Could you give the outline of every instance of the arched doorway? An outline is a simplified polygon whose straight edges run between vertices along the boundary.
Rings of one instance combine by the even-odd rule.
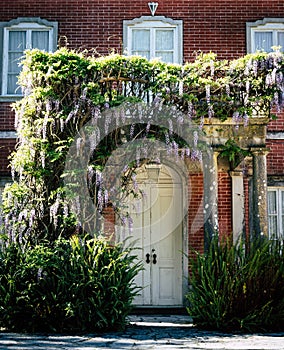
[[[138,169],[137,178],[138,185],[144,194],[142,198],[133,200],[128,203],[129,212],[133,221],[133,227],[132,232],[127,232],[122,236],[129,235],[133,237],[139,258],[143,262],[144,270],[140,272],[135,281],[137,285],[142,287],[142,292],[134,299],[134,304],[138,306],[147,306],[151,307],[168,306],[182,306],[186,287],[185,278],[187,268],[186,255],[187,245],[185,237],[184,212],[185,205],[184,186],[181,176],[174,170],[168,166],[164,165],[147,165]]]

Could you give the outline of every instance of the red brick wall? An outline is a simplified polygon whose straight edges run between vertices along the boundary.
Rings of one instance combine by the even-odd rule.
[[[184,59],[189,60],[193,53],[200,50],[204,52],[213,51],[218,53],[220,57],[227,58],[239,57],[246,53],[246,47],[245,22],[253,21],[266,17],[279,17],[284,16],[284,2],[280,0],[237,0],[182,0],[178,1],[168,0],[160,0],[156,15],[162,15],[176,19],[182,19],[184,23]],[[145,15],[151,15],[148,6],[148,1],[142,0],[103,0],[28,0],[15,0],[5,2],[0,11],[0,21],[7,21],[13,18],[39,16],[46,19],[59,21],[59,35],[67,35],[70,47],[81,48],[95,48],[99,54],[105,54],[113,49],[121,51],[122,33],[122,19],[131,19]]]
[[[270,131],[274,132],[283,131],[284,133],[284,113],[278,113],[277,115],[277,119],[275,120],[270,121],[268,125],[267,129],[268,133]]]
[[[203,227],[204,223],[203,206],[203,173],[198,173],[196,174],[192,174],[189,176],[188,191],[188,198],[189,202],[188,215],[189,249],[193,249],[199,251],[203,251],[204,243],[204,232]]]
[[[283,139],[281,140],[271,140],[267,141],[267,146],[270,150],[270,151],[267,157],[267,171],[268,175],[282,175],[283,177],[284,171],[284,141]]]
[[[114,237],[115,229],[115,213],[113,207],[110,205],[106,207],[103,212],[104,222],[104,232],[106,236],[110,237]]]
[[[9,164],[8,157],[10,154],[14,149],[16,141],[13,139],[0,139],[0,176],[10,175],[10,170],[8,167]]]
[[[232,189],[231,182],[231,178],[229,174],[224,172],[218,172],[218,206],[219,226],[219,230],[221,235],[228,235],[232,233],[232,221],[231,217],[232,213],[232,208],[231,193]]]
[[[0,130],[2,131],[6,131],[10,130],[10,131],[15,129],[14,124],[14,113],[11,108],[11,103],[0,103]]]

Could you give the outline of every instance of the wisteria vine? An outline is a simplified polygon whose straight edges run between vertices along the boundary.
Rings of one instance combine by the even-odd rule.
[[[65,49],[52,53],[47,53],[36,50],[27,51],[19,81],[22,87],[24,97],[14,105],[19,142],[11,161],[11,171],[14,178],[14,183],[6,188],[3,199],[4,224],[9,240],[20,240],[24,237],[34,242],[46,238],[51,241],[62,235],[66,237],[80,231],[75,213],[85,210],[78,198],[76,208],[71,206],[68,198],[72,197],[72,189],[64,186],[66,156],[77,134],[75,153],[78,159],[78,172],[80,172],[80,156],[85,152],[86,144],[91,151],[88,172],[89,192],[100,213],[111,203],[119,213],[119,200],[115,202],[117,188],[113,186],[106,187],[102,174],[110,155],[119,147],[134,140],[158,140],[165,144],[166,150],[178,159],[190,158],[198,161],[203,157],[199,147],[199,134],[206,120],[233,118],[236,125],[241,124],[249,125],[250,118],[260,116],[273,117],[272,111],[280,112],[283,107],[284,82],[283,73],[284,65],[283,54],[279,52],[251,54],[233,61],[218,60],[215,54],[202,54],[193,61],[182,66],[147,60],[137,56],[130,57],[115,55],[97,58]],[[119,192],[133,191],[134,195],[140,194],[136,181],[135,170],[145,162],[160,162],[161,153],[155,152],[155,159],[149,159],[150,142],[146,142],[144,146],[135,150],[134,161],[121,171],[123,175],[120,180]],[[154,114],[159,112],[165,105],[172,111],[163,117],[166,121],[164,126],[154,124]],[[190,125],[197,125],[192,131],[192,141],[189,145],[175,130],[181,129],[186,130]],[[127,124],[130,104],[136,104],[136,123]],[[144,106],[152,106],[146,120]],[[89,123],[91,132],[82,132],[82,128]]]

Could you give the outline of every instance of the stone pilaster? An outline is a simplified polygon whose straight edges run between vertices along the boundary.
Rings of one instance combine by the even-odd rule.
[[[253,155],[253,182],[252,197],[253,203],[252,207],[253,211],[253,227],[250,233],[254,236],[251,238],[257,238],[261,236],[268,236],[268,225],[267,202],[267,166],[266,157],[269,151],[265,148],[256,148],[251,150]]]
[[[204,214],[205,246],[206,250],[211,240],[214,235],[218,234],[218,171],[218,167],[217,162],[218,152],[210,152],[203,155],[203,165],[204,187]]]

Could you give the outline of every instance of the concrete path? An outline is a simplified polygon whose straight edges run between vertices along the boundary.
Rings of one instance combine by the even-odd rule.
[[[100,334],[93,334],[81,336],[57,335],[32,335],[0,332],[0,349],[22,350],[41,349],[53,350],[64,349],[84,350],[109,349],[115,349],[119,350],[130,349],[138,350],[155,349],[159,350],[188,349],[192,350],[209,349],[219,350],[223,349],[254,350],[284,350],[284,333],[239,335],[240,334],[226,334],[215,332],[198,331],[192,324],[189,316],[130,316],[130,324],[124,332]]]

